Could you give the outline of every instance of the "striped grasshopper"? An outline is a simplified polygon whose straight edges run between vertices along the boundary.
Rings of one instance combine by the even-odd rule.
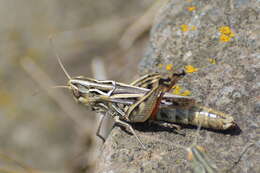
[[[193,97],[175,95],[168,92],[185,74],[185,72],[177,73],[173,73],[172,76],[164,78],[159,73],[149,74],[144,76],[129,84],[120,83],[110,80],[100,80],[84,77],[70,77],[59,58],[58,57],[59,64],[66,75],[68,79],[67,86],[64,86],[72,91],[73,97],[80,103],[90,107],[94,111],[102,113],[102,117],[97,130],[96,135],[103,140],[105,139],[100,134],[100,129],[104,119],[105,115],[112,116],[116,123],[120,124],[130,129],[132,133],[144,149],[144,145],[136,134],[130,123],[143,122],[150,120],[160,122],[167,121],[167,122],[197,125],[201,125],[202,127],[225,130],[235,125],[233,117],[229,115],[219,112],[209,108],[202,107],[197,105]],[[175,114],[165,116],[164,113],[158,115],[159,108],[177,110],[181,109],[190,110],[179,115]]]

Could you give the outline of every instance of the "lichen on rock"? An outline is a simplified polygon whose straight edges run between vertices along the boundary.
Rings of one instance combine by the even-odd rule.
[[[188,74],[180,83],[181,87],[190,91],[195,98],[202,104],[227,113],[233,116],[241,131],[237,133],[237,131],[220,132],[207,129],[202,129],[198,139],[198,143],[205,147],[211,157],[220,169],[229,168],[238,159],[243,148],[248,142],[259,142],[259,136],[257,136],[257,130],[260,124],[259,107],[260,101],[259,78],[260,74],[259,15],[259,1],[240,0],[228,1],[221,0],[193,1],[171,0],[160,12],[157,16],[155,23],[151,31],[150,42],[144,57],[139,64],[141,74],[149,73],[157,71],[164,72],[165,68],[158,68],[171,63],[174,69],[183,69],[186,65],[191,65],[199,69],[196,73]],[[149,150],[147,151],[142,150],[134,137],[118,128],[114,128],[110,136],[104,145],[100,163],[99,172],[109,172],[109,170],[116,173],[123,172],[191,172],[191,168],[185,158],[183,151],[170,146],[164,145],[157,141],[143,139]],[[187,145],[192,143],[196,128],[186,127],[179,131],[186,134],[185,137],[173,131],[169,131],[157,126],[150,126],[146,124],[134,125],[137,130],[138,134],[156,137],[163,141],[166,140],[181,145]],[[251,172],[259,172],[260,168],[258,161],[260,156],[259,147],[256,145],[246,153],[245,153],[239,163],[231,170],[238,173]],[[220,41],[222,34],[229,37],[227,41]],[[190,11],[186,9],[194,5],[197,9]],[[209,59],[214,59],[214,63],[209,63]],[[122,157],[127,157],[130,159],[119,159]],[[118,157],[111,157],[114,155]]]

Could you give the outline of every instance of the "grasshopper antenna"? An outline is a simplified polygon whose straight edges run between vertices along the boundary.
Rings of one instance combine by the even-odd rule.
[[[60,66],[65,74],[70,81],[71,78],[67,71],[62,63],[61,59],[58,53],[55,48],[53,41],[53,36],[51,35],[50,34],[49,39],[50,43],[53,50],[53,52],[54,52]]]
[[[51,87],[52,89],[63,88],[70,89],[70,87],[69,86],[65,86],[61,85],[61,86],[60,85]]]

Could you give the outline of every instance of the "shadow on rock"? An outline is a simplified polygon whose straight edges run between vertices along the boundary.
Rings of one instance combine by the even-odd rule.
[[[160,125],[153,123],[145,122],[143,123],[131,123],[132,127],[136,130],[144,132],[160,132],[164,131],[177,134],[180,135],[185,136],[185,133],[180,131],[183,129],[192,129],[197,130],[198,127],[196,126],[190,125],[178,124],[181,128],[180,130],[175,128],[176,127],[171,127]],[[209,131],[226,135],[230,135],[235,136],[240,135],[242,132],[241,128],[237,125],[235,125],[235,126],[226,130],[219,130],[207,128],[200,128]],[[122,130],[129,134],[131,134],[131,133],[126,127],[117,124]],[[168,123],[169,125],[174,123]],[[175,123],[174,125],[176,125]]]

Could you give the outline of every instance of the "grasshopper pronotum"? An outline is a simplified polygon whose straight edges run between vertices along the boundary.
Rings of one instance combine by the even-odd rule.
[[[121,83],[110,80],[97,80],[85,77],[70,77],[66,70],[62,64],[60,58],[57,56],[60,65],[69,80],[66,87],[72,91],[74,97],[78,102],[90,107],[92,110],[103,113],[96,135],[103,139],[99,132],[105,115],[112,116],[116,123],[118,123],[129,128],[140,144],[145,148],[143,144],[132,127],[128,122],[144,122],[148,120],[154,120],[165,121],[175,123],[179,123],[195,125],[201,125],[202,127],[225,130],[235,125],[233,117],[229,115],[216,111],[212,109],[199,106],[195,104],[195,100],[191,97],[174,95],[168,92],[185,74],[185,72],[179,73],[173,73],[172,77],[163,78],[159,73],[149,74],[144,76],[135,81],[130,84]],[[158,114],[159,108],[175,110],[174,114],[165,115],[165,113]],[[179,109],[185,109],[184,113],[177,110]]]

